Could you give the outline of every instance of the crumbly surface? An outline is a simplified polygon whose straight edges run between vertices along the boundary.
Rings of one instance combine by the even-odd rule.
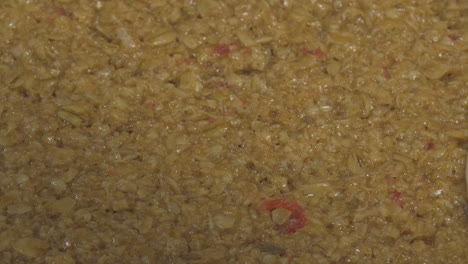
[[[466,152],[459,143],[468,139],[468,2],[461,0],[346,0],[197,0],[1,0],[0,5],[0,263],[40,263],[57,264],[90,263],[271,263],[465,263],[468,258],[468,219],[464,173]],[[271,199],[290,207],[271,210]],[[302,226],[291,226],[292,219]]]

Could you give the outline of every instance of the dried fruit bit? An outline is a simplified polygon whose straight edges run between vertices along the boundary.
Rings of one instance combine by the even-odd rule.
[[[388,68],[387,67],[383,67],[383,75],[386,79],[390,79],[391,78],[391,74]]]
[[[182,60],[181,58],[181,62],[186,65],[191,65],[195,63],[193,60],[187,58],[183,58]]]
[[[394,184],[398,182],[398,178],[396,177],[391,177],[388,179],[388,183],[390,184]]]
[[[276,209],[285,209],[291,213],[288,220],[281,224],[277,225],[278,230],[283,233],[295,233],[299,229],[305,226],[306,222],[306,214],[304,210],[297,202],[280,199],[272,200],[266,202],[262,204],[261,209],[271,212]]]
[[[453,41],[455,41],[459,40],[460,37],[459,36],[454,34],[451,34],[447,36]]]
[[[314,50],[310,50],[305,48],[302,50],[304,55],[313,55],[319,57],[324,57],[325,55],[325,53],[319,48],[318,48]]]
[[[394,200],[396,204],[400,206],[402,209],[403,207],[405,203],[405,202],[401,200],[401,196],[402,196],[401,192],[395,191],[394,191],[392,199]]]
[[[429,150],[433,149],[435,144],[434,143],[432,139],[431,139],[427,141],[425,149],[428,150]]]
[[[252,49],[248,48],[244,49],[242,53],[246,55],[252,55],[253,53]]]
[[[237,45],[234,43],[228,43],[226,44],[217,44],[213,49],[213,53],[220,56],[227,56],[230,54],[232,46],[233,46]]]
[[[390,60],[390,65],[395,65],[399,63],[399,60],[395,58],[392,57]]]
[[[57,14],[62,15],[66,15],[66,10],[63,8],[56,8],[55,11]]]
[[[399,60],[395,58],[391,57],[387,65],[384,64],[382,65],[383,75],[386,79],[390,79],[392,77],[391,75],[390,68],[395,65],[399,63]]]

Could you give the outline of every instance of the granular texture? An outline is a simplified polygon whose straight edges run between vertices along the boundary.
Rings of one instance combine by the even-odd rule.
[[[468,1],[462,0],[88,0],[0,0],[0,263],[86,264],[153,263],[193,264],[214,263],[466,263],[468,256],[468,210],[464,171],[466,151],[462,148],[468,137]]]

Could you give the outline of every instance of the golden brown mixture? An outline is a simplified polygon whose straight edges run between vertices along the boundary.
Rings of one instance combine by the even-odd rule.
[[[462,0],[89,0],[1,0],[0,9],[0,263],[45,263],[49,264],[182,263],[465,263],[468,258],[468,209],[464,177],[466,151],[460,144],[468,139],[468,1]]]

